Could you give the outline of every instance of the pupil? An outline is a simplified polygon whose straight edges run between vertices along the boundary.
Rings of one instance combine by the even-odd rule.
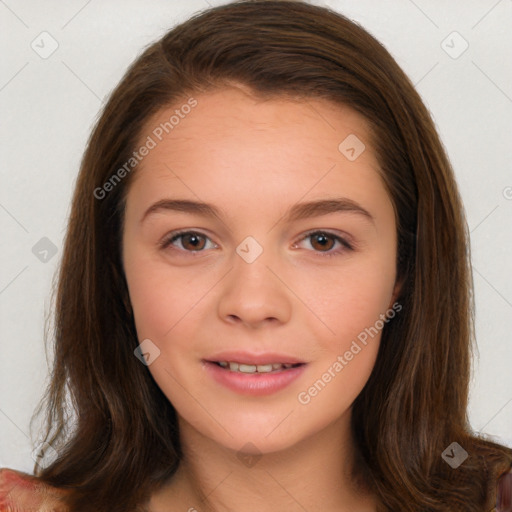
[[[186,235],[185,238],[186,243],[188,243],[194,247],[195,248],[197,248],[200,244],[200,240],[198,236],[196,235]]]
[[[329,243],[329,237],[323,234],[319,234],[314,237],[322,248],[330,248],[328,247]]]

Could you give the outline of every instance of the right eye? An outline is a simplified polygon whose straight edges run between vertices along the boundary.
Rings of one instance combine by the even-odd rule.
[[[211,241],[206,235],[195,231],[180,231],[170,233],[169,236],[164,239],[161,244],[162,249],[166,249],[172,246],[184,252],[204,252],[207,241]],[[175,245],[177,241],[180,245]],[[211,243],[214,247],[215,244]]]

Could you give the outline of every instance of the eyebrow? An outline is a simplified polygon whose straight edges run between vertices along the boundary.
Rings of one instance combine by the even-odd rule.
[[[353,200],[346,198],[334,198],[295,204],[284,217],[284,222],[290,222],[307,218],[342,212],[354,213],[359,215],[373,223],[376,221],[369,211]],[[150,206],[143,215],[140,221],[141,223],[150,215],[158,212],[167,211],[175,211],[199,215],[205,217],[215,217],[222,218],[222,212],[216,207],[211,204],[184,199],[162,199]]]

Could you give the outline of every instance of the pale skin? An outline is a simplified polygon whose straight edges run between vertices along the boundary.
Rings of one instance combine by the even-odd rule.
[[[379,174],[366,123],[354,110],[322,100],[292,101],[285,99],[257,100],[244,89],[231,87],[195,96],[198,105],[141,161],[127,196],[123,237],[123,260],[139,341],[150,339],[161,352],[148,369],[178,413],[184,460],[174,478],[151,498],[150,511],[305,511],[368,512],[377,510],[374,497],[355,488],[348,475],[354,455],[354,441],[349,427],[352,403],[364,387],[375,364],[380,338],[380,331],[306,405],[297,400],[347,351],[360,332],[373,325],[395,303],[398,292],[396,280],[396,226],[393,206]],[[276,352],[296,357],[306,363],[301,374],[285,388],[265,396],[247,396],[215,382],[205,370],[205,360],[223,350],[241,350],[253,354]],[[286,217],[295,204],[337,198],[350,199],[371,216],[352,210],[336,211],[293,220]],[[161,208],[143,216],[150,206],[163,199],[183,199],[211,204],[219,210],[219,217]],[[349,134],[355,134],[367,147],[355,161],[350,161],[337,147]],[[263,252],[250,264],[235,250],[249,236],[256,240]],[[152,117],[140,139],[144,140],[153,128],[173,115],[175,104]],[[193,231],[191,236],[176,239],[165,248],[158,244],[178,230]],[[351,250],[335,239],[336,235],[353,246]],[[252,453],[260,458],[246,459]]]

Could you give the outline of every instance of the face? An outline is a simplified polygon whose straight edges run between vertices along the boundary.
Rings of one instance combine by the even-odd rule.
[[[139,164],[128,192],[123,237],[123,262],[139,340],[149,355],[149,370],[178,413],[182,433],[188,429],[235,451],[249,444],[264,454],[283,449],[305,440],[350,416],[351,405],[366,383],[375,363],[381,332],[395,301],[396,226],[393,207],[382,181],[364,119],[353,110],[322,100],[295,102],[285,99],[257,100],[239,88],[228,88],[194,97],[197,102],[160,141],[153,130],[172,117],[177,106],[161,111],[149,122],[141,140],[150,136],[156,144]]]

